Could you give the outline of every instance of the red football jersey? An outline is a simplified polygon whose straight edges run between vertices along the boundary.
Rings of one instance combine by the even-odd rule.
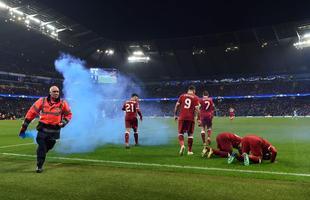
[[[262,143],[263,145],[262,146],[263,154],[270,152],[270,148],[272,145],[270,142],[263,138],[260,139],[262,139]]]
[[[233,147],[234,148],[238,149],[239,147],[239,145],[242,139],[241,137],[235,134],[227,132],[222,132],[224,133],[220,133],[217,137],[218,138],[220,138],[220,140],[224,140],[223,141],[231,143]]]
[[[210,98],[204,98],[204,97],[200,99],[200,106],[201,104],[200,113],[200,118],[209,117],[214,115],[214,104],[212,98],[208,97]]]
[[[129,100],[125,102],[123,106],[122,111],[123,109],[126,113],[125,119],[128,120],[130,120],[137,117],[137,113],[139,110],[139,103],[137,101]]]
[[[178,102],[180,105],[179,120],[185,120],[194,121],[195,113],[195,107],[199,105],[199,98],[194,94],[190,94],[187,93],[183,94],[179,97]]]
[[[242,151],[251,150],[247,148],[247,146],[251,146],[255,147],[259,146],[259,148],[254,152],[255,151],[251,149],[252,152],[251,153],[258,156],[262,156],[266,154],[266,153],[270,153],[272,154],[270,158],[271,162],[274,162],[277,154],[277,151],[275,147],[273,147],[271,143],[267,141],[267,140],[255,135],[247,135],[242,139]],[[245,145],[244,147],[243,145],[244,143]]]
[[[248,135],[246,136],[241,140],[247,142],[251,145],[254,145],[259,144],[263,152],[263,153],[268,152],[270,152],[269,148],[273,145],[268,141],[267,140],[262,138],[262,137],[255,135]]]

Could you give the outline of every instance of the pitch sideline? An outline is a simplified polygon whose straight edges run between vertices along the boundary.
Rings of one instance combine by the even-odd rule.
[[[0,146],[0,150],[1,149],[13,147],[23,146],[35,144],[36,143],[25,143],[21,144],[9,145],[4,146]]]
[[[236,172],[241,173],[262,174],[283,175],[289,176],[308,177],[310,177],[310,174],[298,173],[277,172],[267,171],[242,170],[238,169],[227,169],[223,168],[205,167],[190,166],[174,165],[152,163],[131,162],[119,161],[100,160],[92,159],[74,158],[58,157],[49,156],[49,159],[63,160],[76,161],[85,162],[100,163],[119,164],[124,165],[145,166],[152,167],[165,168],[186,169],[206,170],[207,171],[217,171]],[[2,155],[8,156],[25,157],[36,157],[36,155],[19,154],[11,153],[0,153]]]

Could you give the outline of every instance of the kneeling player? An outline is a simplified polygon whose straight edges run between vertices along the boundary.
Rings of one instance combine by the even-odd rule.
[[[125,117],[125,125],[126,129],[125,136],[125,147],[127,148],[131,147],[129,145],[129,139],[130,129],[132,128],[134,132],[135,145],[138,145],[138,125],[137,112],[140,118],[140,121],[142,121],[142,114],[139,108],[139,104],[138,102],[139,98],[137,94],[133,93],[135,94],[132,94],[131,99],[125,102],[122,108],[123,112],[124,110],[126,114]]]
[[[203,157],[207,155],[208,159],[209,158],[214,154],[215,155],[225,158],[229,157],[233,152],[233,148],[240,150],[241,137],[235,134],[227,132],[224,132],[217,135],[216,140],[218,149],[213,149],[210,147],[206,147],[204,150],[202,154],[202,158]]]
[[[212,99],[209,95],[208,91],[204,91],[203,93],[203,97],[200,100],[200,106],[201,104],[200,110],[200,114],[198,119],[198,123],[200,127],[201,125],[201,134],[202,140],[204,147],[206,147],[208,142],[208,144],[209,146],[211,142],[212,126],[212,122],[214,114],[214,104]],[[206,130],[207,128],[207,133],[208,135],[207,140],[207,144],[205,137]]]
[[[250,162],[253,163],[261,163],[263,159],[266,160],[270,160],[272,163],[276,161],[275,160],[277,155],[277,149],[268,141],[267,140],[255,135],[246,135],[241,141],[241,149],[242,153],[241,158],[246,166],[250,164]],[[232,160],[234,159],[228,158]]]

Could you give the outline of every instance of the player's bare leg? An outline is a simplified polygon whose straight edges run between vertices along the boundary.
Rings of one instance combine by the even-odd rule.
[[[193,155],[192,149],[193,141],[193,133],[191,134],[189,134],[188,139],[188,155]]]
[[[253,163],[261,163],[261,159],[262,160],[259,156],[255,156],[250,154],[249,156],[249,160]]]
[[[204,147],[206,146],[206,142],[205,135],[206,135],[205,132],[205,127],[201,127],[201,136]]]
[[[180,143],[180,148],[179,155],[182,156],[183,156],[185,150],[184,141],[184,135],[181,133],[179,133],[178,135],[179,145]]]
[[[212,128],[210,127],[208,127],[207,132],[208,135],[207,140],[207,144],[210,145],[211,144],[211,140]]]
[[[203,144],[203,149],[201,154],[203,158],[204,157],[205,157],[206,154],[208,150],[206,141],[205,137],[206,133],[205,135],[205,128],[207,127],[203,126],[201,128],[201,136]]]
[[[125,137],[125,147],[126,149],[130,148],[129,142],[129,138],[130,130],[129,128],[126,128]]]

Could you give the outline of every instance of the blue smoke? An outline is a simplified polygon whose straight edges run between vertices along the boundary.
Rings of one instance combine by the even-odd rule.
[[[63,55],[54,62],[57,70],[62,73],[64,78],[63,87],[64,96],[70,105],[73,117],[69,124],[61,131],[61,139],[59,144],[56,148],[56,151],[63,153],[89,152],[100,146],[107,144],[124,144],[124,134],[125,130],[124,123],[124,114],[121,108],[124,100],[129,98],[133,92],[143,95],[140,87],[132,87],[132,81],[128,78],[124,76],[118,76],[118,83],[112,84],[97,84],[92,81],[89,70],[84,67],[85,63],[79,59],[73,57],[69,55]],[[141,145],[157,145],[168,143],[170,133],[169,126],[163,121],[145,119],[139,126],[139,141]],[[133,144],[133,135],[131,131],[130,138]]]
[[[36,140],[37,134],[37,130],[35,129],[31,129],[33,130],[27,130],[25,133],[25,138],[30,138],[35,142],[33,143],[37,143]]]

